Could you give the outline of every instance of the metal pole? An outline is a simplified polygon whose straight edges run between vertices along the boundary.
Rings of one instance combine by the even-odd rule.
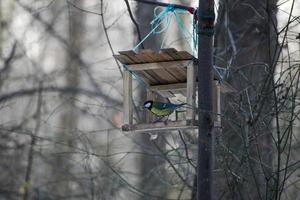
[[[213,118],[212,113],[213,107],[212,100],[212,82],[213,78],[212,74],[213,58],[213,47],[214,13],[214,0],[199,0],[198,13],[197,11],[198,17],[198,118],[199,122],[198,126],[198,152],[197,175],[197,200],[211,200],[212,198],[211,188],[212,182],[212,142]]]

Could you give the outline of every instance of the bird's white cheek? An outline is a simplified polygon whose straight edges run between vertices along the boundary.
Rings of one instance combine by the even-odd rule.
[[[144,105],[145,108],[149,108],[151,105],[151,103],[148,103]]]

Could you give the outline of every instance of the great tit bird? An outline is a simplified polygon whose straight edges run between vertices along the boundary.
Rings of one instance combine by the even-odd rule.
[[[171,114],[177,109],[185,105],[186,105],[186,103],[178,104],[168,103],[160,102],[149,100],[144,103],[144,108],[147,109],[152,112],[152,113],[160,118],[162,118]]]

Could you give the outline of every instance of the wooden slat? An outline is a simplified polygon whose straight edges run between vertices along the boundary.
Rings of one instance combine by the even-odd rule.
[[[115,58],[123,64],[134,64],[135,62],[126,56],[124,55],[113,55]]]
[[[155,52],[153,53],[147,53],[147,56],[151,58],[151,62],[162,62],[166,60],[157,53]]]
[[[125,64],[129,64],[129,63],[133,64],[153,62],[162,62],[178,60],[186,60],[191,59],[194,57],[185,51],[179,51],[179,53],[176,49],[172,48],[167,48],[169,49],[162,49],[160,53],[157,53],[149,49],[141,50],[140,49],[140,53],[136,54],[133,50],[127,51],[119,51],[120,55],[114,55],[114,57],[118,59],[121,63]]]
[[[157,81],[153,80],[152,77],[148,77],[146,76],[144,71],[138,71],[140,72],[135,72],[134,74],[134,78],[139,81],[142,81],[146,84],[150,86],[151,85],[157,83]]]
[[[177,79],[175,78],[169,73],[165,70],[163,69],[156,69],[158,70],[153,70],[153,71],[156,75],[158,79],[161,83],[176,83],[177,81]]]
[[[161,49],[161,52],[165,53],[172,57],[174,61],[175,60],[180,60],[181,59],[180,55],[177,54],[177,50],[173,48],[169,48],[167,49]]]
[[[163,84],[163,82],[159,79],[161,78],[157,77],[156,72],[155,74],[153,70],[144,70],[146,71],[142,71],[149,76],[151,76],[154,81],[152,82],[156,82],[153,84]]]
[[[139,58],[139,59],[144,61],[144,63],[149,63],[156,62],[160,61],[158,53],[157,53],[150,49],[141,49],[139,53],[140,54],[135,54],[135,56]],[[130,55],[132,55],[132,52],[130,52]],[[127,53],[126,51],[125,53]],[[140,63],[139,61],[138,63]]]
[[[132,76],[130,72],[128,71],[124,71],[123,76],[123,93],[124,99],[123,106],[124,111],[123,116],[123,123],[128,125],[132,125],[133,121],[133,112],[132,105],[133,107],[132,96]]]
[[[137,73],[138,77],[139,75],[140,77],[141,78],[147,83],[150,85],[156,84],[160,82],[156,79],[156,78],[151,75],[152,74],[147,73],[147,71],[139,71],[134,73]]]
[[[184,68],[184,67],[189,65],[190,63],[190,61],[189,60],[185,60],[183,61],[174,61],[162,62],[152,63],[134,64],[128,65],[128,69],[133,71],[146,70],[154,70],[164,68],[174,68],[179,67]]]
[[[184,77],[184,81],[185,79],[186,81],[187,69],[185,64],[184,67],[180,67],[176,68],[176,74],[181,77]]]
[[[168,69],[168,66],[164,66],[166,65],[164,63],[160,63],[161,66],[170,74],[178,81],[176,82],[182,82],[186,80],[186,75],[185,77],[184,69],[182,69],[178,67],[176,69],[172,68],[173,69]],[[173,61],[173,58],[167,54],[165,53],[161,53],[159,54],[162,60],[163,58],[164,60],[165,61]]]
[[[174,68],[170,68],[169,64],[166,63],[168,62],[164,62],[158,63],[162,66],[161,67],[165,69],[175,77],[178,81],[179,82],[187,81],[186,80],[186,67],[191,63],[189,62],[184,63],[184,61],[171,61],[174,62],[182,63],[183,64],[179,64],[178,67]]]
[[[169,73],[173,75],[179,82],[185,81],[186,79],[186,69],[184,68],[172,68],[172,70],[166,69]],[[165,53],[161,52],[163,53],[160,53],[161,57],[163,58],[167,61],[170,60],[168,61],[174,60],[169,54]]]
[[[126,56],[130,59],[134,61],[136,63],[143,63],[145,62],[136,56],[137,55],[134,51],[130,50],[132,51],[119,51],[120,55],[122,55]]]
[[[165,53],[161,52],[157,55],[157,61],[159,62],[174,61],[174,59],[169,55]]]
[[[192,107],[193,108],[187,109],[186,115],[186,119],[194,121],[195,119],[195,104],[196,94],[195,89],[196,91],[195,78],[196,80],[195,70],[193,65],[192,65],[187,68],[187,79],[186,90],[187,92],[186,97],[186,101],[188,105]]]
[[[138,55],[137,53],[138,57],[139,57],[145,61],[145,63],[156,62],[155,57],[157,53],[156,54],[153,50],[149,49],[141,49],[139,53]]]
[[[141,60],[144,62],[142,63],[151,63],[156,61],[152,59],[151,54],[137,54],[136,57]]]
[[[186,80],[186,68],[182,67],[180,67],[169,69],[166,68],[166,65],[162,65],[163,69],[164,68],[178,80],[178,82],[181,82]],[[169,59],[170,60],[174,59],[169,55],[165,53],[160,53],[161,57],[167,60]],[[188,62],[187,64],[189,64]]]
[[[164,48],[160,50],[161,52],[170,53],[177,53],[177,50],[174,48]]]
[[[188,84],[185,83],[177,83],[173,84],[159,85],[150,86],[150,90],[157,91],[181,91],[186,89],[186,85]]]
[[[179,120],[181,121],[168,121],[167,123],[161,122],[153,123],[149,124],[138,124],[130,125],[126,124],[122,126],[122,131],[127,132],[141,133],[150,132],[157,132],[172,131],[188,129],[197,129],[198,127],[197,125],[198,121],[193,122],[184,120]],[[218,128],[222,127],[221,126],[220,122],[214,122],[214,127]]]
[[[177,56],[178,54],[180,58],[184,60],[186,59],[187,60],[193,59],[194,58],[191,54],[186,51],[179,51],[178,53],[177,51]]]
[[[160,91],[160,90],[163,91],[185,91],[187,86],[186,87],[186,83],[175,83],[173,84],[167,84],[155,85],[151,85],[150,88],[151,90]],[[228,92],[227,88],[226,88],[227,86],[222,83],[220,85],[220,91],[221,93],[225,93]],[[196,88],[197,86],[197,82],[195,82]],[[235,92],[234,90],[233,92]]]
[[[191,55],[191,54],[186,51],[176,51],[176,49],[172,48],[168,48],[170,49],[162,49],[161,51],[166,54],[167,54],[173,58],[173,60],[191,60],[195,58]]]
[[[174,60],[169,54],[162,52],[159,53],[160,57],[161,57],[165,60],[163,61],[173,61]]]
[[[173,76],[177,81],[178,82],[185,82],[186,80],[186,71],[182,70],[184,69],[179,68],[175,68],[171,69],[165,68],[165,70]]]
[[[163,131],[181,130],[184,129],[196,129],[197,127],[197,126],[192,124],[188,124],[187,121],[168,121],[166,125],[164,122],[160,122],[149,124],[138,124],[130,126],[123,126],[122,129],[124,131],[133,131],[136,133],[150,132]]]

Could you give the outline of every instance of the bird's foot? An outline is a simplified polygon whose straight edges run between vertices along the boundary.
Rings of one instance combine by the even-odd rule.
[[[162,118],[159,118],[154,121],[152,122],[154,123],[161,122]]]
[[[168,124],[168,120],[169,116],[166,116],[168,117],[164,120],[164,124],[167,125]]]

